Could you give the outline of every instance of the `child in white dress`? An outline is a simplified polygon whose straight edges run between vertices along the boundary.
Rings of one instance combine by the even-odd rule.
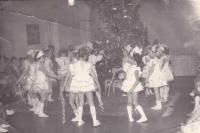
[[[166,102],[168,100],[169,92],[169,86],[168,82],[172,81],[173,79],[174,81],[174,77],[172,73],[169,65],[170,59],[168,47],[161,46],[161,56],[162,54],[161,63],[161,70],[164,75],[165,78],[167,82],[167,85],[163,87],[160,88],[160,93],[162,102]]]
[[[30,96],[31,104],[32,102],[33,108],[28,110],[31,111],[35,111],[36,109],[37,103],[38,105],[39,100],[36,94],[32,93],[30,90],[34,81],[36,77],[36,63],[33,61],[32,60],[28,66],[26,66],[27,68],[22,74],[18,80],[17,79],[16,85],[18,85],[22,80],[26,80],[25,81],[23,85],[23,89],[26,91],[28,91],[28,95]],[[33,56],[34,56],[34,54],[30,55]],[[33,51],[34,53],[36,52],[34,51]]]
[[[43,110],[44,106],[44,103],[47,97],[48,93],[50,93],[49,83],[48,81],[48,77],[55,78],[55,79],[59,79],[61,78],[53,74],[47,72],[43,65],[44,61],[44,55],[43,51],[37,51],[35,54],[35,59],[34,57],[36,64],[36,68],[35,66],[36,73],[36,77],[32,85],[32,88],[29,90],[34,93],[38,93],[40,96],[41,97],[40,100],[39,104],[38,104],[34,113],[37,114],[38,114],[39,117],[48,117],[48,115],[44,114]]]
[[[154,51],[154,59],[153,59],[149,74],[146,79],[146,84],[149,88],[153,88],[154,90],[156,101],[156,106],[151,108],[151,109],[158,110],[162,109],[162,107],[160,95],[160,87],[166,86],[167,84],[166,80],[163,73],[162,74],[161,67],[161,63],[160,58],[161,60],[161,53],[160,55],[161,51],[160,46],[154,46],[152,50],[153,53]]]
[[[144,65],[142,69],[141,80],[142,78],[142,83],[145,88],[146,97],[149,95],[153,94],[152,90],[146,86],[145,85],[145,81],[149,73],[153,58],[152,60],[153,56],[152,58],[152,49],[149,45],[149,47],[147,47],[147,55],[146,55],[142,57],[142,62],[143,60]]]
[[[140,55],[138,54],[132,54],[134,55],[130,55],[130,56],[127,63],[125,64],[123,68],[126,74],[126,78],[123,82],[122,84],[122,88],[121,88],[123,92],[127,92],[128,94],[128,99],[127,110],[130,123],[131,122],[135,121],[134,120],[132,117],[132,103],[136,108],[139,113],[140,113],[141,117],[137,122],[139,123],[142,122],[147,121],[147,118],[144,112],[142,107],[138,104],[138,92],[142,91],[143,90],[143,86],[142,85],[139,81],[139,78],[141,74],[141,70],[139,66],[138,68],[138,64],[140,59]]]
[[[83,120],[82,119],[83,110],[84,100],[84,95],[86,95],[88,103],[89,103],[91,115],[92,115],[93,122],[93,126],[97,126],[101,124],[100,123],[96,118],[96,111],[93,100],[93,91],[95,91],[96,87],[100,92],[101,90],[98,80],[92,70],[92,64],[86,61],[90,53],[90,50],[86,47],[81,47],[78,52],[78,61],[71,66],[73,67],[70,67],[70,71],[72,72],[74,76],[72,78],[69,91],[73,93],[78,93],[79,102],[78,113],[78,126],[80,126],[84,124]]]
[[[75,63],[78,61],[78,51],[72,51],[70,55],[70,58],[71,62],[69,66],[69,71],[66,77],[62,90],[62,92],[69,92],[70,87],[72,78],[74,76],[73,65]],[[72,109],[75,115],[74,119],[73,117],[71,121],[76,122],[74,121],[78,121],[78,107],[79,103],[78,101],[78,97],[77,93],[70,92],[69,98],[69,102]]]

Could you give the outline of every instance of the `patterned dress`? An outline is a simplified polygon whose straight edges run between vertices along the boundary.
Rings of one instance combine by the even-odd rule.
[[[125,64],[124,64],[123,68],[126,74],[126,79],[123,81],[121,90],[125,92],[129,92],[131,88],[132,88],[136,81],[135,72],[136,71],[140,72],[139,73],[139,77],[141,73],[141,71],[140,67],[135,66],[137,65],[132,65],[128,63],[127,63]],[[135,89],[134,88],[134,92],[138,92],[143,90],[143,87],[141,83],[139,82]]]
[[[85,92],[94,91],[95,89],[95,84],[92,77],[90,76],[90,72],[92,68],[92,67],[91,63],[90,63],[83,61],[77,61],[77,62],[71,65],[70,66],[69,70],[71,71],[74,76],[73,76],[70,87],[70,92],[75,93],[81,92]]]

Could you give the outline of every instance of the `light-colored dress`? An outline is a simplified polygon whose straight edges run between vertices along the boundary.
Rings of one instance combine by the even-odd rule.
[[[33,83],[32,87],[30,91],[38,93],[36,92],[49,92],[49,88],[48,77],[47,78],[46,74],[39,70],[40,67],[44,67],[40,65],[42,64],[38,64],[37,62],[35,69],[36,67],[36,77]]]
[[[140,72],[139,73],[139,77],[141,75],[141,71],[140,67],[135,66],[137,65],[132,65],[128,63],[124,64],[123,68],[126,74],[126,79],[123,81],[121,90],[125,92],[129,92],[131,88],[132,88],[136,81],[135,72],[136,71]],[[143,90],[143,86],[142,85],[140,81],[134,90],[134,92],[138,92]]]
[[[30,70],[27,77],[25,77],[25,82],[23,86],[24,89],[28,91],[30,90],[34,81],[36,77],[36,64],[34,63],[29,65]]]
[[[92,67],[91,63],[90,63],[83,61],[77,61],[76,63],[69,65],[69,69],[71,72],[73,76],[72,79],[70,87],[70,92],[75,93],[81,92],[85,92],[94,91],[95,89],[95,84],[93,79],[90,75],[90,70],[91,72]]]
[[[142,59],[143,63],[145,64],[143,68],[141,76],[142,78],[146,78],[148,76],[150,69],[150,68],[152,64],[152,59],[147,55],[148,56],[144,56]],[[146,60],[146,59],[150,61],[148,63]]]
[[[160,59],[159,59],[156,57],[155,56],[152,62],[152,65],[155,64],[155,67],[152,73],[152,74],[149,79],[149,85],[146,85],[150,88],[159,87],[166,86],[167,84],[166,80],[163,73],[162,74],[161,67],[161,63]]]
[[[169,60],[169,55],[164,55],[166,56],[163,56],[161,61],[163,61],[165,58],[167,60],[165,64],[162,69],[162,73],[163,73],[167,82],[174,80],[174,77],[169,66],[169,62],[170,58]]]

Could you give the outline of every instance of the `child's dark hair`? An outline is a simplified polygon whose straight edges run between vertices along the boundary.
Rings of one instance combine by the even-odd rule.
[[[58,54],[60,57],[62,53],[65,53],[67,57],[68,55],[68,50],[65,48],[61,48],[58,53]]]
[[[74,52],[71,52],[70,56],[71,62],[74,58],[78,58],[78,52],[77,51],[72,51]]]
[[[25,59],[23,57],[19,57],[19,61],[23,61]]]
[[[141,64],[141,60],[142,56],[140,54],[136,53],[135,53],[131,56],[132,60],[133,58],[135,62],[136,60],[137,66],[141,67],[140,66]]]
[[[50,48],[55,49],[55,46],[51,45],[48,45],[48,48],[50,49],[52,49]]]
[[[13,56],[12,55],[11,60],[12,60],[16,59],[17,61],[17,57]]]
[[[78,59],[83,58],[86,60],[87,60],[89,55],[90,55],[90,49],[87,47],[81,47],[78,51]]]
[[[45,49],[44,52],[45,56],[47,54],[50,54],[50,49]]]
[[[34,56],[34,61],[36,62],[40,60],[41,58],[42,57],[44,56],[39,57],[38,59],[37,57],[40,52],[41,51],[36,51],[35,55]]]

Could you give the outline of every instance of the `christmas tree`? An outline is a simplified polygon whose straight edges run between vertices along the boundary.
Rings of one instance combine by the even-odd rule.
[[[140,2],[136,2],[138,3],[134,5],[133,0],[105,0],[100,4],[96,4],[96,6],[94,1],[93,18],[93,23],[94,43],[94,47],[96,47],[100,48],[104,50],[106,55],[110,57],[111,58],[105,58],[100,62],[97,65],[97,69],[99,77],[104,79],[109,77],[113,74],[112,73],[111,71],[113,67],[120,67],[122,62],[123,54],[122,55],[122,50],[125,46],[130,45],[133,47],[138,46],[142,47],[146,47],[148,44],[147,28],[144,27],[142,22],[141,21],[139,10],[140,6]]]

